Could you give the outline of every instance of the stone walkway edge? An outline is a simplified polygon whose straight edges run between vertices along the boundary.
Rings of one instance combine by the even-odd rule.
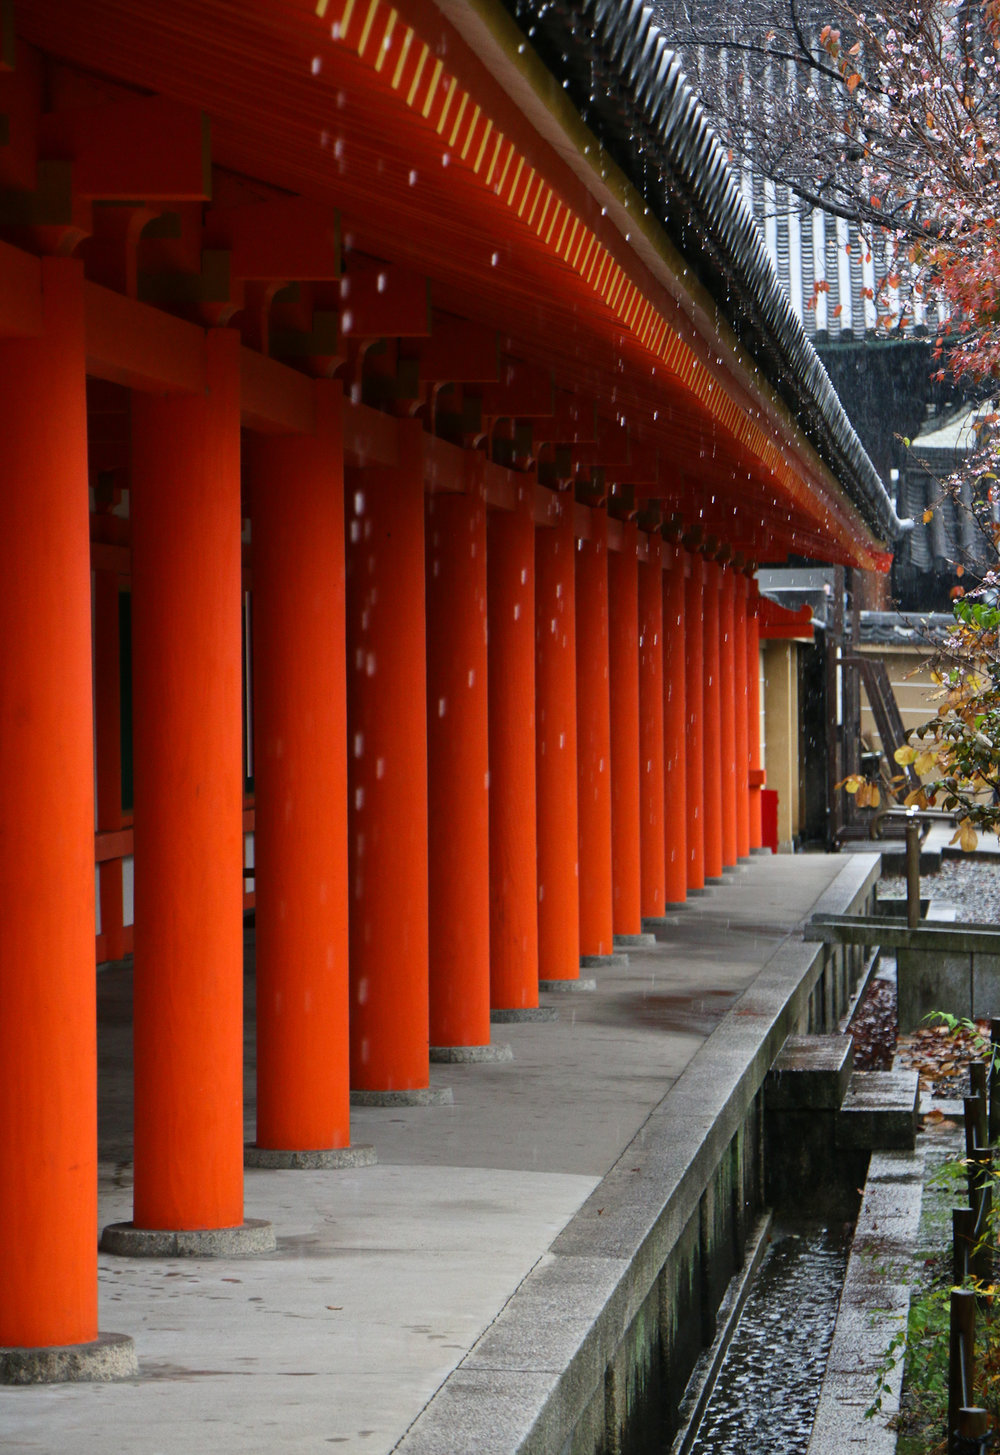
[[[606,1371],[683,1230],[786,1037],[804,1026],[810,996],[823,968],[823,946],[805,943],[793,930],[779,944],[748,987],[716,1027],[599,1185],[527,1276],[467,1356],[458,1364],[394,1448],[401,1455],[548,1455],[568,1448],[599,1397]],[[852,854],[814,907],[817,914],[859,911],[879,874],[877,857]]]

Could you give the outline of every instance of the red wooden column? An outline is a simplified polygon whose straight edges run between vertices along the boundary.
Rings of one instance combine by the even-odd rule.
[[[721,719],[722,713],[720,678],[720,571],[717,563],[705,560],[703,566],[704,579],[703,602],[703,656],[704,830],[705,882],[719,882],[723,872]]]
[[[632,523],[624,524],[622,549],[608,553],[610,709],[611,749],[613,934],[629,936],[641,933],[639,668],[638,561],[638,528]]]
[[[575,573],[575,541],[572,497],[558,501],[560,514],[554,526],[539,528],[536,534],[535,603],[536,663],[536,754],[539,981],[578,981],[580,964],[578,853]]]
[[[641,908],[643,917],[655,918],[663,915],[665,906],[665,876],[663,692],[663,544],[661,536],[652,534],[648,535],[648,558],[638,565],[641,823]]]
[[[735,712],[735,776],[737,853],[740,858],[747,858],[750,853],[749,752],[749,702],[750,698],[748,677],[747,582],[743,573],[734,573],[734,664],[735,686],[734,698]]]
[[[132,487],[135,912],[134,1017],[135,1145],[134,1224],[105,1231],[104,1246],[122,1252],[170,1251],[176,1231],[205,1252],[255,1250],[274,1241],[269,1225],[243,1224],[242,673],[239,334],[216,329],[205,340],[205,392],[188,396],[136,395],[132,399]],[[229,1242],[196,1236],[215,1229],[233,1230]]]
[[[0,486],[4,507],[4,581],[0,596],[0,802],[0,895],[3,905],[0,960],[0,1338],[9,1377],[58,1378],[51,1346],[86,1345],[97,1339],[97,1178],[94,839],[94,775],[91,673],[91,605],[82,269],[74,260],[43,260],[42,334],[29,340],[0,340]]]
[[[534,479],[521,484],[515,510],[491,510],[487,520],[489,732],[490,998],[492,1007],[512,1012],[538,1008],[538,929],[539,913],[536,814],[535,711],[535,528],[532,515]]]
[[[96,824],[99,831],[121,830],[124,821],[121,786],[121,726],[119,596],[119,575],[117,569],[95,569],[94,574],[94,710],[96,769]],[[104,960],[119,961],[125,953],[125,934],[123,924],[123,878],[121,857],[115,857],[99,864],[99,896]]]
[[[700,555],[691,555],[690,560],[691,573],[686,582],[685,599],[686,653],[686,730],[685,735],[687,770],[686,780],[687,800],[687,885],[689,891],[703,891],[705,884],[705,780],[704,767],[706,730],[704,704],[704,567]]]
[[[734,572],[729,566],[721,572],[720,589],[720,679],[721,703],[720,733],[721,755],[723,864],[727,867],[735,866],[738,858],[737,837],[736,703],[735,636],[734,606],[735,602]]]
[[[398,423],[399,464],[350,472],[348,483],[347,609],[351,1050],[351,1085],[358,1100],[426,1102],[440,1098],[429,1090],[428,887],[428,831],[424,509],[422,426],[416,421]]]
[[[667,904],[684,903],[687,889],[687,858],[686,835],[687,807],[686,779],[685,638],[685,552],[677,546],[663,576],[664,656],[664,817],[665,829],[665,891]]]
[[[580,955],[584,957],[606,956],[613,952],[612,902],[611,773],[607,516],[599,510],[590,511],[590,538],[578,540],[576,558],[576,642],[578,765]]]
[[[477,1060],[490,1050],[490,946],[486,508],[481,456],[470,456],[465,493],[430,495],[426,509],[427,700],[429,843],[430,1046],[478,1052]]]
[[[335,1165],[350,1141],[348,1032],[347,796],[342,398],[340,385],[324,381],[316,386],[317,427],[311,436],[249,436],[246,475],[250,498],[253,564],[253,651],[257,1049],[257,1145],[247,1149],[247,1164],[270,1166]]]
[[[747,614],[747,654],[750,790],[749,794],[750,816],[750,849],[759,849],[763,846],[761,810],[762,806],[761,790],[764,782],[763,765],[761,761],[759,648],[760,644],[759,595],[755,581],[749,580],[748,585]]]

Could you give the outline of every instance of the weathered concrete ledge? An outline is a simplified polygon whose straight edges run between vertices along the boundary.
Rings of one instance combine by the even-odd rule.
[[[700,1351],[714,1336],[714,1317],[735,1266],[719,1250],[744,1245],[761,1200],[761,1169],[756,1160],[764,1078],[788,1035],[834,1028],[861,961],[841,947],[805,942],[795,933],[787,935],[657,1106],[607,1175],[513,1294],[496,1319],[443,1384],[396,1447],[400,1455],[447,1455],[488,1449],[492,1455],[592,1455],[602,1449],[630,1450],[650,1392],[678,1401]],[[877,856],[851,855],[815,908],[825,914],[845,914],[869,905],[880,868]],[[663,1341],[679,1350],[665,1388],[655,1388]],[[693,1345],[683,1344],[684,1327],[697,1331]]]
[[[898,1409],[904,1366],[901,1358],[887,1376],[881,1412],[869,1419],[864,1416],[875,1400],[877,1373],[884,1365],[886,1349],[894,1335],[907,1326],[913,1249],[916,1245],[923,1189],[923,1151],[873,1152],[849,1261],[837,1320],[807,1455],[848,1455],[851,1450],[863,1450],[866,1455],[894,1455],[897,1435],[885,1423]]]
[[[928,1015],[941,1008],[963,1017],[988,1017],[1000,1011],[1000,927],[931,919],[911,928],[885,916],[815,915],[806,929],[806,939],[853,945],[873,944],[896,952],[899,1030],[912,1030]]]

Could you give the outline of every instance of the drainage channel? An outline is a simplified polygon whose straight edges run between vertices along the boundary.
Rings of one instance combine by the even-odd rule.
[[[781,1451],[783,1455],[806,1455],[830,1346],[832,1342],[850,1246],[851,1228],[841,1223],[831,1228],[817,1222],[775,1222],[763,1236],[762,1259],[743,1292],[746,1297],[720,1364],[705,1371],[700,1397],[688,1412],[689,1420],[671,1445],[671,1455],[758,1455],[762,1451]]]

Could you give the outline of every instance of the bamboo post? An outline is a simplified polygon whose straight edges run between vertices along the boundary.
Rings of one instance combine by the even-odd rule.
[[[907,888],[907,924],[910,929],[920,926],[920,824],[916,819],[906,822],[906,866]]]
[[[988,1284],[992,1273],[992,1246],[990,1240],[990,1228],[992,1208],[992,1184],[991,1151],[989,1147],[976,1146],[973,1150],[973,1170],[977,1188],[976,1219],[974,1230],[973,1271],[979,1283]]]
[[[969,1290],[952,1289],[950,1303],[947,1449],[950,1455],[958,1455],[958,1429],[960,1410],[970,1407],[973,1387],[976,1308],[975,1295]]]
[[[976,1114],[976,1144],[982,1146],[989,1144],[988,1110],[988,1075],[986,1063],[978,1060],[972,1062],[969,1067],[972,1098],[977,1099],[979,1103]]]
[[[991,1440],[988,1410],[977,1407],[966,1407],[959,1410],[956,1447],[957,1455],[971,1455],[975,1452],[985,1451],[990,1448]]]
[[[962,1285],[971,1273],[971,1260],[975,1219],[974,1212],[969,1208],[957,1208],[952,1210],[953,1242],[953,1284]]]

